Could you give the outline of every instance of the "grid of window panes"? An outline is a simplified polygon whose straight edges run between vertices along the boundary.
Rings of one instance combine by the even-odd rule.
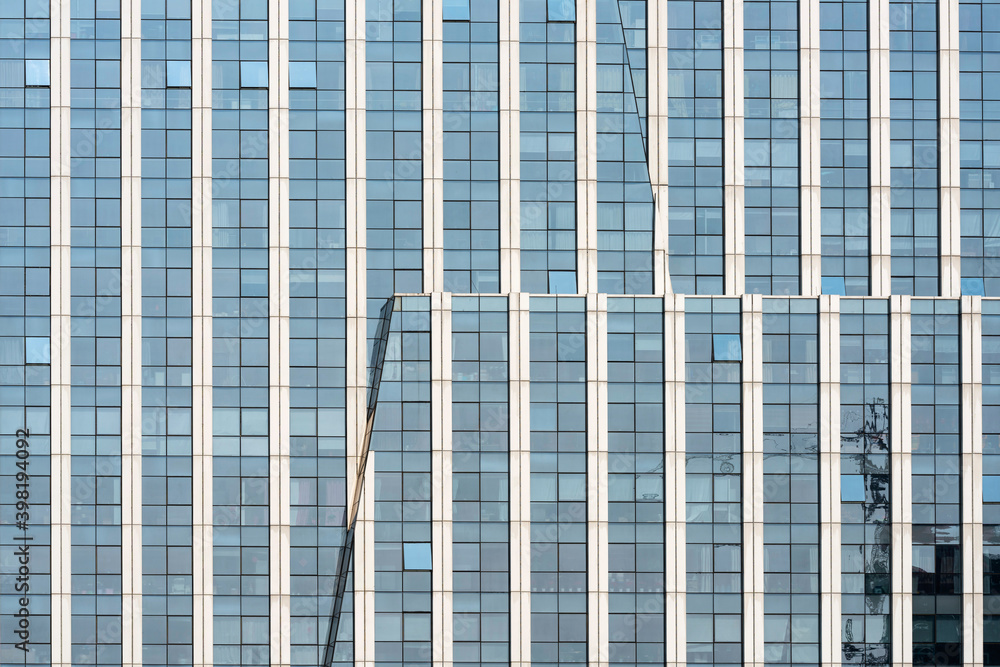
[[[892,526],[890,490],[889,394],[889,318],[887,301],[845,299],[840,302],[841,481],[841,556],[842,654],[844,664],[872,666],[891,664],[891,544]]]
[[[74,664],[121,665],[122,598],[121,507],[121,179],[120,8],[115,4],[70,4],[70,66],[71,276],[71,492],[72,554],[71,567],[72,659]]]
[[[744,2],[745,157],[745,215],[746,267],[745,288],[747,293],[780,294],[797,294],[799,290],[799,148],[798,3],[793,0],[757,0]]]
[[[143,338],[142,381],[142,581],[143,663],[151,667],[192,663],[193,554],[192,507],[192,389],[191,160],[192,156],[191,29],[191,4],[142,0],[143,59],[142,64],[142,334]]]
[[[820,3],[820,128],[822,293],[864,296],[869,293],[869,255],[868,96],[868,6],[866,0],[825,0]]]
[[[818,360],[818,325],[817,302],[811,299],[764,299],[763,304],[763,404],[764,456],[763,479],[764,525],[764,640],[765,662],[769,664],[819,663],[819,573]]]
[[[521,254],[521,290],[533,293],[576,293],[576,129],[575,6],[571,0],[520,0],[520,100]]]
[[[531,405],[530,425],[531,553],[531,662],[538,667],[587,663],[587,556],[586,299],[570,297],[533,297],[530,302],[530,383]]]
[[[50,187],[49,5],[47,0],[17,0],[0,7],[0,119],[0,260],[0,434],[0,502],[4,508],[3,525],[0,529],[0,570],[5,585],[0,590],[0,634],[4,641],[2,659],[4,663],[50,664],[51,660],[49,620],[50,522],[50,369],[49,365],[50,305],[49,195]],[[28,590],[19,589],[15,580],[21,567],[19,549],[29,544],[31,575]],[[28,629],[20,627],[17,611],[26,597],[31,614]],[[31,640],[24,653],[14,645],[26,638]],[[27,431],[27,440],[18,447],[22,428]]]
[[[889,4],[890,42],[890,118],[891,252],[891,290],[892,294],[934,295],[938,294],[938,166],[937,3],[933,0],[894,0]]]
[[[960,325],[959,302],[950,300],[912,300],[911,307],[912,421],[913,619],[913,665],[958,665],[962,663],[961,480],[960,403]]]
[[[452,304],[452,496],[453,630],[455,663],[472,666],[509,662],[510,599],[509,554],[509,477],[508,326],[507,299],[503,297],[454,297]]]
[[[687,299],[685,303],[686,492],[687,586],[687,638],[686,657],[689,664],[742,665],[742,446],[741,303],[739,299]]]
[[[1000,62],[997,57],[1000,50],[1000,4],[981,0],[967,0],[959,3],[960,78],[959,82],[960,138],[962,293],[1000,296],[1000,190],[1000,142],[993,132],[1000,109]]]
[[[213,238],[213,458],[214,660],[216,665],[269,665],[269,569],[268,362],[268,86],[267,2],[257,0],[235,4],[213,4],[213,110],[212,114]]]
[[[422,291],[422,129],[421,0],[373,0],[364,4],[366,15],[365,51],[366,59],[366,91],[367,227],[366,246],[369,350],[376,333],[379,313],[386,299],[397,293],[413,293]]]
[[[664,332],[663,301],[657,298],[609,298],[608,303],[608,438],[609,628],[609,663],[632,666],[664,662],[665,644],[664,457]]]
[[[597,24],[597,142],[595,148],[597,163],[597,264],[599,292],[615,294],[648,294],[653,292],[653,203],[639,114],[632,80],[618,0],[596,0]]]
[[[668,56],[670,71],[668,78],[669,190],[669,263],[672,286],[676,293],[699,294],[720,294],[724,292],[723,201],[722,43],[722,2],[718,0],[681,0],[668,4]]]
[[[369,463],[374,469],[374,554],[375,627],[374,658],[375,664],[430,666],[432,658],[432,635],[431,530],[431,369],[430,297],[397,297],[394,303],[371,443],[372,458]]]
[[[992,300],[982,300],[982,360],[983,488],[983,565],[984,577],[983,616],[984,620],[983,645],[984,665],[1000,666],[1000,302]]]
[[[290,267],[290,391],[291,621],[292,665],[320,665],[328,638],[336,576],[344,540],[346,497],[346,376],[345,165],[345,42],[344,3],[340,0],[321,2],[299,0],[289,5]],[[335,662],[352,661],[353,620],[349,610],[352,596],[347,593],[348,606],[338,627]]]
[[[499,62],[498,3],[494,1],[470,1],[444,4],[443,55],[444,245],[444,290],[462,293],[499,293],[499,152]]]
[[[648,91],[647,24],[647,0],[617,0],[625,42],[628,68],[639,118],[642,138],[645,146],[647,141]]]

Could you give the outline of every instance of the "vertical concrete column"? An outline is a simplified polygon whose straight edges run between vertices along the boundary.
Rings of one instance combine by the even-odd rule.
[[[819,297],[820,439],[820,606],[820,638],[821,664],[831,666],[840,665],[842,657],[841,602],[842,576],[841,551],[841,484],[840,443],[841,439],[840,384],[840,296],[824,295]]]
[[[530,462],[530,312],[528,294],[512,293],[509,297],[509,457],[510,603],[510,667],[529,667],[531,663],[531,609]]]
[[[270,664],[275,667],[290,667],[291,661],[290,491],[290,364],[289,349],[290,339],[289,316],[290,311],[289,236],[289,124],[288,39],[289,35],[288,4],[271,1],[268,5],[268,163],[268,258],[269,301],[268,306],[269,341],[269,487]]]
[[[892,543],[892,639],[893,667],[906,667],[912,664],[913,643],[912,636],[912,559],[913,539],[912,516],[912,482],[911,429],[910,425],[912,409],[911,380],[911,313],[909,296],[895,295],[890,298],[890,424]]]
[[[799,5],[799,57],[800,97],[799,101],[800,207],[800,294],[810,296],[818,295],[821,291],[821,242],[820,119],[820,0],[800,0]]]
[[[499,51],[500,125],[500,291],[503,295],[520,291],[520,139],[519,68],[520,2],[512,1],[499,4]]]
[[[666,4],[658,2],[647,2],[647,43],[648,73],[647,116],[648,138],[647,162],[654,199],[654,294],[672,294],[669,266],[668,136],[669,100],[668,82],[669,72],[668,53],[668,14]]]
[[[668,491],[664,494],[665,547],[665,613],[666,617],[665,664],[670,667],[683,667],[687,660],[686,600],[687,554],[686,531],[686,410],[685,387],[685,295],[667,295],[664,299],[664,389],[665,427],[664,485]]]
[[[192,192],[191,215],[192,258],[192,469],[193,582],[192,586],[193,666],[206,667],[214,664],[213,601],[213,447],[212,262],[212,8],[210,0],[192,0]]]
[[[764,577],[763,546],[764,542],[763,453],[764,438],[763,423],[763,326],[762,295],[743,295],[742,302],[743,402],[743,565],[744,589],[743,636],[744,663],[746,667],[764,666]]]
[[[586,296],[587,394],[587,578],[588,667],[603,667],[608,664],[610,646],[609,623],[609,583],[608,482],[608,437],[607,295],[590,293]]]
[[[124,666],[142,665],[143,632],[142,611],[142,341],[141,325],[142,303],[142,199],[141,180],[142,168],[141,123],[142,95],[141,12],[139,2],[122,2],[121,7],[121,279],[121,377],[122,459],[121,463],[122,593],[122,660]]]
[[[576,0],[576,147],[577,265],[577,294],[588,294],[597,290],[597,97],[597,0]]]
[[[960,89],[959,0],[940,0],[938,4],[939,112],[939,176],[940,198],[939,208],[940,296],[958,298],[961,294],[960,159],[959,150],[960,126]]]
[[[724,196],[723,222],[724,226],[724,293],[731,296],[743,294],[745,282],[744,153],[744,67],[743,0],[723,0],[723,96]]]
[[[978,296],[963,296],[961,307],[961,388],[962,492],[963,578],[963,638],[965,664],[971,667],[981,667],[984,662],[983,643],[984,639],[983,488],[983,432],[982,409],[983,397],[982,352],[982,298]]]
[[[433,293],[431,297],[431,436],[432,552],[432,660],[435,667],[446,667],[452,664],[454,632],[453,616],[452,459],[452,301],[450,293]]]
[[[422,117],[423,239],[423,290],[427,293],[443,291],[444,287],[444,209],[443,99],[443,0],[422,0]]]
[[[869,21],[869,179],[870,207],[869,211],[870,229],[870,295],[888,297],[891,292],[890,161],[890,106],[889,89],[890,67],[890,37],[889,0],[872,0],[868,3]]]
[[[71,663],[71,475],[70,446],[71,337],[70,208],[70,106],[71,102],[70,59],[70,3],[52,0],[50,4],[50,93],[51,97],[50,140],[50,414],[51,553],[51,645],[53,666],[68,667]]]

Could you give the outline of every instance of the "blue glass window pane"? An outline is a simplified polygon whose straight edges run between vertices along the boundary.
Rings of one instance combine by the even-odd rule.
[[[25,337],[26,353],[26,364],[50,364],[50,349],[48,337]]]
[[[983,475],[983,498],[984,502],[1000,502],[1000,476]]]
[[[961,290],[963,295],[974,295],[985,296],[985,287],[983,278],[962,278],[961,283]]]
[[[713,339],[713,361],[741,361],[742,359],[740,336],[735,334],[714,334]]]
[[[846,286],[844,277],[822,277],[821,290],[822,294],[846,295]]]
[[[268,85],[268,79],[267,62],[262,61],[258,62],[241,62],[241,87],[246,88],[266,88]]]
[[[575,272],[563,271],[550,271],[549,276],[549,292],[553,294],[576,294],[576,276]]]
[[[404,570],[431,570],[432,566],[431,545],[428,543],[403,543],[403,550]]]
[[[191,67],[190,61],[166,61],[167,83],[167,87],[184,88],[188,88],[192,86]]]
[[[466,21],[470,20],[470,15],[469,0],[444,0],[443,9],[443,20]]]
[[[25,60],[25,85],[29,87],[44,87],[50,85],[50,81],[49,60]]]
[[[289,62],[289,84],[290,88],[317,88],[316,62]]]
[[[864,475],[841,475],[842,502],[863,502],[865,499]]]
[[[572,0],[547,0],[548,16],[548,21],[575,21],[575,2]]]

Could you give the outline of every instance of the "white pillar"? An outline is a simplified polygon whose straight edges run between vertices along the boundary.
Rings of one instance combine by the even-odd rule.
[[[608,664],[610,646],[609,623],[609,583],[608,480],[608,436],[607,329],[607,295],[590,293],[586,295],[587,397],[587,578],[588,667],[603,667]]]
[[[141,328],[142,300],[142,202],[141,179],[142,169],[141,122],[142,92],[141,15],[138,2],[123,2],[121,6],[121,230],[121,401],[122,434],[121,449],[122,607],[122,665],[142,665],[142,582],[143,558],[133,556],[142,552],[142,337]]]
[[[888,297],[891,291],[890,162],[890,106],[889,89],[890,67],[890,37],[889,0],[872,0],[868,3],[869,19],[869,151],[870,207],[869,211],[870,227],[870,292],[872,296]]]
[[[965,295],[962,299],[961,322],[961,384],[962,494],[961,505],[962,509],[963,561],[962,565],[963,597],[962,612],[963,628],[964,662],[971,667],[981,667],[984,662],[983,644],[984,640],[983,485],[983,432],[982,409],[983,400],[982,351],[982,297]]]
[[[664,306],[664,393],[665,427],[664,487],[667,491],[664,496],[665,538],[665,613],[666,619],[665,650],[665,666],[670,667],[684,667],[687,661],[686,590],[687,567],[686,562],[686,476],[685,313],[685,295],[666,295]]]
[[[799,128],[800,182],[800,295],[815,296],[821,293],[821,236],[820,103],[820,0],[800,0],[799,5],[799,57],[800,97],[799,104],[800,124]]]
[[[744,665],[748,667],[763,666],[765,662],[764,647],[764,573],[763,550],[764,509],[763,446],[764,442],[763,419],[763,325],[762,296],[757,294],[743,295],[742,312],[743,397],[743,575],[744,586],[743,603],[743,639]]]
[[[913,643],[912,632],[913,595],[912,590],[912,556],[913,544],[912,521],[912,489],[911,420],[912,406],[911,383],[911,313],[909,296],[895,295],[890,298],[890,415],[892,550],[892,649],[894,667],[906,667],[912,664]]]
[[[819,487],[820,509],[820,639],[821,663],[832,667],[841,665],[842,652],[841,605],[842,575],[841,552],[841,498],[840,325],[840,297],[835,295],[819,296],[819,308],[820,438],[820,482]]]
[[[444,203],[443,100],[443,5],[441,0],[422,0],[422,116],[423,242],[423,289],[425,293],[440,292],[444,289],[444,222],[443,207]]]
[[[958,298],[961,294],[960,161],[959,150],[960,126],[960,89],[959,0],[940,0],[938,4],[939,112],[940,116],[939,135],[940,237],[939,241],[940,263],[940,296]]]
[[[434,640],[432,646],[432,661],[435,667],[447,667],[453,663],[453,646],[454,640],[453,607],[452,446],[452,301],[450,293],[433,293],[431,297],[431,443],[431,467],[432,601],[432,625]]]
[[[51,104],[50,127],[50,371],[50,404],[51,564],[51,648],[53,666],[68,667],[71,663],[71,537],[70,386],[71,382],[70,253],[70,166],[71,162],[70,109],[70,4],[53,0],[50,4],[50,84]]]
[[[519,1],[499,3],[499,58],[500,178],[500,293],[505,294],[520,292],[520,198],[520,116],[519,83],[520,51],[519,46],[520,22]]]
[[[528,294],[512,293],[509,298],[509,484],[510,586],[510,667],[528,667],[531,663],[531,592],[530,477],[530,315]]]
[[[723,144],[725,153],[723,174],[724,182],[724,293],[731,296],[743,294],[745,286],[744,151],[744,109],[743,0],[723,0]]]
[[[578,295],[597,291],[597,80],[597,0],[576,0],[576,158],[577,290]]]
[[[268,141],[268,198],[269,364],[269,489],[270,664],[275,667],[285,667],[291,664],[290,600],[291,596],[290,555],[290,449],[289,428],[290,402],[289,315],[290,311],[289,236],[289,124],[288,47],[289,26],[288,5],[271,1],[268,6],[268,104],[269,108]]]
[[[212,17],[210,0],[192,0],[192,192],[191,213],[192,260],[192,454],[193,604],[192,616],[193,636],[193,666],[206,667],[214,665],[213,600],[213,433],[212,233]]]
[[[648,112],[647,122],[648,132],[648,170],[654,198],[654,294],[672,294],[669,266],[669,234],[668,161],[669,111],[668,81],[669,73],[668,52],[668,15],[666,3],[647,2],[647,26],[648,92],[647,96]]]

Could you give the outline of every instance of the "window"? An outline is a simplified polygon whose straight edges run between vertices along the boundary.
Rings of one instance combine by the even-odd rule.
[[[844,277],[828,276],[823,276],[821,283],[821,293],[823,294],[846,295],[846,282]]]
[[[191,65],[190,61],[166,61],[167,83],[167,87],[172,88],[190,88],[192,84]]]
[[[444,0],[443,9],[443,19],[447,21],[449,20],[456,21],[470,21],[470,9],[469,4],[470,0]]]
[[[865,498],[864,475],[841,475],[841,500],[844,502],[864,502]]]
[[[246,88],[266,88],[268,85],[268,77],[267,62],[259,61],[241,62],[241,87]]]
[[[432,562],[431,547],[430,543],[403,543],[403,565],[405,570],[432,570]]]
[[[46,337],[27,337],[25,340],[26,364],[50,364],[50,352],[49,339]]]
[[[50,85],[50,81],[49,60],[25,60],[25,85],[28,87],[46,87]]]
[[[575,2],[572,0],[547,0],[548,16],[548,21],[575,21]]]
[[[962,278],[961,283],[961,291],[963,295],[974,295],[985,296],[985,287],[983,278]]]
[[[742,359],[740,335],[735,334],[713,334],[713,361],[741,361]]]
[[[575,272],[563,271],[549,271],[549,292],[555,294],[576,294],[576,276]]]
[[[289,62],[289,88],[317,88],[316,62]]]

